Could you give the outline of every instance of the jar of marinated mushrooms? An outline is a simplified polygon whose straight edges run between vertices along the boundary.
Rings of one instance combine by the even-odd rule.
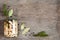
[[[12,18],[7,18],[9,19],[4,20],[4,35],[7,37],[17,37],[18,33],[18,23],[16,19]]]

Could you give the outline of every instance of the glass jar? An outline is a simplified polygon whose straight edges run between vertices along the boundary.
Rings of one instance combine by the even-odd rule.
[[[4,35],[7,37],[17,37],[18,33],[18,23],[16,19],[12,18],[7,18],[9,19],[4,20]]]

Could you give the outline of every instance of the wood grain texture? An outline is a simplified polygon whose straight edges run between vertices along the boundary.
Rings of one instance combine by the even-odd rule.
[[[56,0],[0,0],[0,4],[3,5],[5,2],[8,6],[9,4],[14,10],[14,18],[15,16],[18,20],[19,26],[19,36],[16,38],[5,38],[4,36],[0,38],[0,40],[59,40],[59,33],[57,31],[56,26],[58,18],[58,13],[56,12],[57,10],[57,6],[59,3],[58,2],[60,1]],[[29,36],[30,35],[25,36],[20,34],[20,27],[22,22],[24,22],[26,27],[30,27],[31,28],[30,33],[35,32],[36,33],[40,31],[46,31],[47,32],[49,36],[44,38],[37,38]],[[0,18],[1,20],[5,18],[4,16],[0,16]],[[1,14],[2,14],[2,13],[1,12]]]

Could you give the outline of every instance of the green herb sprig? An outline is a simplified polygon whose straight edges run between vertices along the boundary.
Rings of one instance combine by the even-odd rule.
[[[13,9],[8,10],[7,7],[7,5],[5,4],[3,4],[3,11],[4,15],[8,17],[12,16],[13,12]]]
[[[45,33],[47,32],[44,31],[42,31],[36,34],[33,34],[33,36],[38,37],[45,37],[49,35]]]

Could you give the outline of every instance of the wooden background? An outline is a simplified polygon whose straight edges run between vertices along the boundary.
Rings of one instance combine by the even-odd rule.
[[[0,21],[1,19],[0,24],[0,29],[1,27],[0,32],[0,40],[60,40],[60,35],[59,37],[60,29],[60,2],[59,4],[60,1],[58,0],[0,0],[0,9],[1,11],[2,6],[4,3],[10,6],[14,9],[14,14],[13,14],[15,18],[19,19],[18,20],[19,26],[19,34],[17,38],[8,38],[4,37],[3,32],[3,19],[5,19],[5,15],[4,17],[3,14],[0,12]],[[46,31],[47,32],[49,36],[44,38],[45,37],[42,37],[38,38],[27,35],[28,36],[21,35],[20,31],[20,27],[22,22],[24,22],[26,27],[30,27],[31,28],[29,33],[33,33],[32,32],[36,33],[40,31]]]

